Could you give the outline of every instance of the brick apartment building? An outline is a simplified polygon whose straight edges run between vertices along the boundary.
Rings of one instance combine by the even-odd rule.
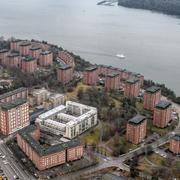
[[[147,123],[146,117],[138,115],[128,121],[126,129],[126,137],[127,141],[132,142],[134,144],[139,144],[144,139],[146,135]]]
[[[36,59],[39,59],[40,57],[40,53],[41,55],[42,49],[40,47],[36,46],[32,47],[29,49],[29,55],[32,57]]]
[[[10,67],[14,67],[18,68],[21,67],[21,58],[19,54],[17,53],[11,53],[7,56],[6,63],[5,61],[6,66]]]
[[[23,87],[22,87],[20,88],[19,88],[15,90],[5,93],[1,95],[0,96],[0,103],[3,103],[12,102],[18,99],[26,99],[27,101],[28,95],[28,89]]]
[[[155,106],[154,110],[153,121],[153,125],[157,126],[158,127],[163,128],[167,126],[171,119],[172,105],[170,102],[166,101],[161,101]]]
[[[73,78],[73,71],[72,67],[68,65],[66,65],[59,67],[57,70],[57,80],[62,83],[65,84],[69,83]]]
[[[8,49],[1,49],[0,52],[0,64],[5,65],[6,63],[7,58],[8,54],[9,54]]]
[[[18,145],[22,150],[39,170],[43,170],[72,161],[77,160],[82,158],[83,154],[83,147],[77,139],[75,139],[71,141],[66,142],[62,142],[62,144],[58,144],[47,147],[43,146],[39,143],[40,135],[41,134],[40,129],[34,126],[30,126],[18,132],[17,137],[17,143]]]
[[[31,43],[27,41],[24,41],[20,43],[19,46],[19,52],[21,56],[28,56],[30,53]]]
[[[134,98],[138,96],[140,91],[140,83],[139,79],[135,78],[131,78],[125,81],[124,93],[124,97],[125,96],[129,98]]]
[[[175,136],[171,138],[170,143],[170,145],[169,150],[175,154],[180,154],[180,134],[176,134]]]
[[[21,68],[23,72],[32,73],[34,73],[37,69],[37,59],[34,58],[30,56],[29,56],[22,58]]]
[[[116,90],[120,88],[120,77],[119,73],[111,73],[107,75],[105,79],[105,88],[107,91],[112,90]]]
[[[14,39],[16,40],[12,40],[10,43],[10,50],[13,51],[19,52],[20,48],[19,50],[19,46],[22,41],[18,39]]]
[[[89,85],[96,85],[98,80],[98,76],[97,67],[90,67],[86,69],[85,70],[83,73],[83,83]]]
[[[75,65],[75,64],[73,56],[71,56],[68,52],[64,51],[59,51],[58,53],[58,57],[66,64],[67,64],[73,68],[74,71]]]
[[[41,52],[39,60],[39,65],[42,66],[51,66],[53,63],[53,53],[50,51],[44,51],[42,52]]]
[[[4,135],[8,135],[13,133],[29,125],[29,105],[27,101],[22,99],[19,99],[13,102],[5,103],[0,105],[0,132]]]
[[[161,98],[161,89],[159,87],[153,86],[147,89],[146,90],[144,94],[144,107],[145,109],[153,111],[155,106],[157,105]]]

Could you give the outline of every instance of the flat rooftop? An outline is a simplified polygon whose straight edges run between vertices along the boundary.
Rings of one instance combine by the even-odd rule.
[[[134,84],[138,82],[139,80],[136,78],[131,78],[127,80],[126,79],[126,83],[130,84]]]
[[[39,142],[32,138],[31,133],[35,130],[36,130],[37,127],[33,125],[29,126],[23,129],[18,132],[21,136],[32,148],[37,153],[41,156],[45,156],[50,154],[62,151],[68,148],[72,148],[80,145],[80,141],[77,139],[72,140],[67,142],[63,142],[63,143],[50,146],[46,147],[42,146]]]
[[[21,92],[23,91],[27,91],[27,88],[23,87],[16,89],[12,91],[5,93],[1,95],[0,96],[0,100],[1,100],[8,97]]]
[[[147,87],[146,92],[151,93],[155,93],[161,90],[161,88],[156,86],[152,86],[148,88]]]
[[[85,71],[93,71],[97,70],[97,67],[96,66],[92,66],[87,68],[86,67]]]
[[[67,64],[65,64],[62,66],[57,67],[62,70],[66,70],[71,68],[72,67]]]
[[[21,42],[23,40],[18,39],[14,39],[10,42]]]
[[[31,44],[31,43],[27,41],[22,41],[24,42],[20,43],[20,46],[30,46]]]
[[[119,76],[119,73],[116,73],[115,72],[107,74],[107,77],[113,78]]]
[[[143,122],[146,118],[146,117],[139,115],[138,115],[134,117],[129,120],[128,122],[134,124],[139,124]]]
[[[27,57],[23,58],[23,61],[27,61],[27,62],[36,60],[36,59],[30,56],[25,56]]]
[[[177,141],[180,141],[180,134],[176,134],[176,135],[171,138],[175,140]]]
[[[45,51],[41,52],[41,55],[47,55],[53,53],[50,51]]]
[[[27,102],[25,99],[16,99],[18,100],[9,103],[5,103],[0,105],[0,107],[4,110],[9,110],[14,108]]]
[[[41,48],[37,46],[32,47],[30,49],[31,51],[40,50]]]
[[[156,108],[162,109],[166,109],[172,105],[170,102],[166,101],[160,101],[156,106]]]
[[[0,53],[4,53],[10,51],[7,49],[0,49]]]
[[[12,53],[7,56],[11,58],[20,56],[19,53]]]

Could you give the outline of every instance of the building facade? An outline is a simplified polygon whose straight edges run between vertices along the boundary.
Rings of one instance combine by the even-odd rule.
[[[41,55],[42,49],[40,47],[36,46],[32,47],[29,49],[29,55],[32,57],[36,59],[39,59],[40,57],[40,53]]]
[[[135,78],[131,78],[131,79],[126,80],[124,90],[124,96],[128,97],[129,98],[134,98],[138,97],[140,90],[140,83],[139,79]]]
[[[30,53],[31,43],[27,41],[24,41],[20,43],[19,46],[19,52],[21,56],[28,56]]]
[[[37,60],[34,58],[30,56],[29,56],[22,58],[21,68],[23,72],[32,73],[36,72],[37,68]]]
[[[143,140],[146,136],[147,122],[146,117],[138,115],[128,121],[126,129],[126,137],[127,141],[128,141],[134,144],[138,144],[143,141]]]
[[[176,134],[175,136],[171,138],[170,143],[170,145],[169,150],[175,154],[180,154],[180,134]]]
[[[45,147],[41,146],[39,142],[40,136],[40,132],[39,128],[33,126],[29,126],[31,127],[28,127],[24,130],[20,131],[17,135],[17,143],[18,145],[21,149],[29,158],[33,163],[39,170],[44,170],[59,165],[64,164],[64,163],[76,160],[81,159],[83,155],[83,147],[78,140],[74,140],[66,142],[62,142],[62,144],[59,144],[53,145],[49,147]]]
[[[19,46],[22,41],[18,39],[14,39],[16,40],[12,40],[10,43],[10,50],[13,51],[19,52],[20,51]]]
[[[72,67],[68,65],[66,65],[59,67],[57,70],[57,80],[63,84],[67,84],[68,83],[72,80],[73,80],[73,71]]]
[[[7,57],[6,64],[5,62],[6,66],[10,67],[14,67],[19,68],[21,67],[21,58],[19,54],[17,53],[10,53]]]
[[[120,88],[120,75],[117,73],[111,73],[107,75],[105,79],[105,88],[107,91],[112,90],[116,90]]]
[[[89,85],[96,85],[98,81],[98,74],[97,67],[89,67],[91,68],[87,68],[83,73],[83,83]]]
[[[42,52],[41,52],[39,60],[39,65],[42,66],[52,66],[53,62],[53,53],[50,51],[44,51]]]
[[[17,100],[9,103],[1,104],[0,109],[0,132],[4,135],[8,135],[13,133],[29,125],[30,124],[29,119],[29,105],[27,101],[25,100],[19,99]]]
[[[0,103],[4,103],[16,101],[18,99],[26,99],[27,101],[28,95],[28,89],[23,87],[21,88],[19,88],[15,90],[5,93],[1,95],[0,96]]]
[[[154,110],[153,121],[153,125],[157,126],[158,127],[163,128],[167,126],[171,119],[172,105],[170,102],[165,101],[161,101],[155,106]]]
[[[2,65],[6,65],[6,63],[7,57],[9,53],[8,49],[1,49],[0,52],[0,62]]]
[[[146,90],[144,94],[144,107],[145,109],[153,111],[155,106],[157,105],[161,98],[161,89],[159,87],[153,86],[147,89]]]

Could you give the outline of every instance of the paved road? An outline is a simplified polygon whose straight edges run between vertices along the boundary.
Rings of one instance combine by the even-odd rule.
[[[18,162],[16,162],[11,151],[9,149],[4,143],[1,143],[0,146],[0,154],[1,152],[4,156],[5,154],[5,159],[9,162],[6,164],[3,163],[4,159],[0,158],[1,167],[3,170],[5,175],[7,176],[9,180],[13,180],[14,179],[14,175],[18,176],[20,180],[35,180],[35,178],[33,177],[25,171],[23,169]]]

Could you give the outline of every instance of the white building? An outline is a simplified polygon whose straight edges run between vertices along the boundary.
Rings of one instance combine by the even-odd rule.
[[[36,119],[36,123],[39,124],[41,129],[45,130],[57,135],[62,135],[67,138],[71,139],[77,136],[85,131],[90,128],[96,125],[97,123],[97,109],[93,107],[88,106],[74,102],[71,101],[67,101],[65,106],[61,105],[41,115]]]

